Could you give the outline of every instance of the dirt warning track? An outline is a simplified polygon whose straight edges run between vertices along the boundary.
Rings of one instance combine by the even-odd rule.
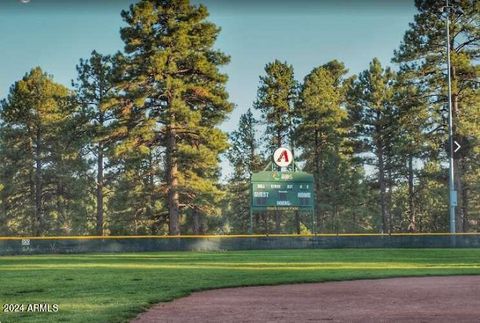
[[[221,289],[195,293],[190,296],[167,303],[157,304],[148,311],[138,316],[133,322],[313,322],[317,321],[342,322],[480,322],[480,276],[451,276],[445,277],[401,278],[288,285]]]

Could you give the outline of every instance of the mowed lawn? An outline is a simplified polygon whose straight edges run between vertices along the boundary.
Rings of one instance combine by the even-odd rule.
[[[219,252],[165,252],[151,253],[20,256],[0,257],[0,304],[18,303],[22,304],[39,303],[59,304],[59,313],[24,313],[0,314],[0,322],[122,322],[127,321],[146,309],[153,303],[172,300],[195,291],[223,287],[313,282],[407,276],[480,274],[480,249],[331,249],[327,250],[286,250]]]

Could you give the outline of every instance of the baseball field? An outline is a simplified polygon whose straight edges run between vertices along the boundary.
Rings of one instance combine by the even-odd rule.
[[[197,291],[226,287],[333,281],[413,276],[472,275],[480,274],[480,249],[324,249],[320,250],[283,250],[208,252],[176,252],[104,254],[25,256],[0,256],[0,304],[57,304],[59,311],[47,313],[29,312],[1,313],[0,322],[122,322],[130,320],[156,303],[170,301]]]

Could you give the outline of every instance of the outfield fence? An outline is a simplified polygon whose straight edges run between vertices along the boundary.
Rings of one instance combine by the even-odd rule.
[[[330,234],[320,235],[220,235],[198,236],[108,236],[102,237],[94,236],[56,237],[0,237],[0,255],[45,254],[67,253],[124,252],[171,251],[210,251],[272,249],[351,248],[480,248],[480,233],[448,234],[433,233],[428,234],[344,234],[334,235]]]

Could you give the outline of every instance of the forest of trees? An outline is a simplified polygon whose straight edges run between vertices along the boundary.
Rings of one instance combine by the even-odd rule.
[[[0,103],[0,236],[218,234],[247,233],[249,228],[249,183],[252,172],[263,170],[277,146],[290,147],[298,163],[315,177],[316,221],[320,233],[369,232],[448,232],[448,150],[445,16],[441,9],[443,1],[415,0],[417,12],[392,58],[392,66],[384,66],[374,57],[359,75],[351,75],[343,62],[334,60],[315,67],[301,80],[295,79],[294,66],[280,60],[266,63],[264,71],[260,71],[257,98],[238,120],[238,128],[229,134],[219,128],[235,107],[226,90],[228,76],[221,71],[231,58],[214,47],[221,28],[209,21],[206,6],[190,4],[188,0],[141,0],[120,13],[125,24],[120,32],[125,48],[117,53],[101,54],[94,50],[90,57],[78,61],[76,78],[69,87],[55,82],[54,77],[39,67],[33,68],[10,87],[9,95]],[[480,230],[480,14],[480,2],[462,0],[463,16],[452,12],[450,30],[453,121],[455,139],[464,146],[455,159],[455,185],[458,192],[457,232],[471,232]],[[255,216],[255,232],[308,233],[310,220],[303,214],[276,211]],[[229,161],[232,172],[222,181],[221,158]]]

